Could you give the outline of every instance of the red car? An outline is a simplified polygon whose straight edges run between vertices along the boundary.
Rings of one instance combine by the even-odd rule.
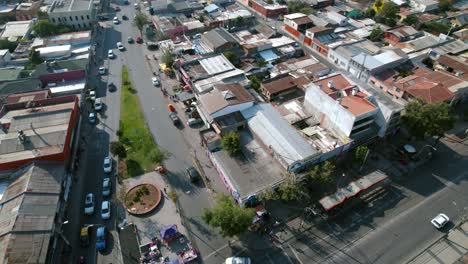
[[[121,11],[120,7],[116,6],[118,7],[115,7],[114,11],[115,9],[115,12],[117,12]]]
[[[137,37],[136,38],[136,42],[140,44],[143,43],[143,39],[139,36]]]

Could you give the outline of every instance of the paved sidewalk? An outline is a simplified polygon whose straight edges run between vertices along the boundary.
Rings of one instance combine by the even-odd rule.
[[[410,264],[442,264],[467,263],[468,257],[468,222],[466,222],[458,227],[452,230],[443,238],[437,241],[431,246],[425,250],[420,254],[412,260],[407,263]]]

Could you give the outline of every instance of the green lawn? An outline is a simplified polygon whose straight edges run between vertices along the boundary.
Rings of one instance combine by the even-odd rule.
[[[157,147],[147,126],[145,120],[137,95],[129,76],[127,68],[123,65],[122,72],[121,103],[119,139],[124,144],[127,150],[127,158],[119,164],[119,175],[124,178],[127,178],[143,174],[144,173],[153,170],[155,166],[162,163],[166,155]]]

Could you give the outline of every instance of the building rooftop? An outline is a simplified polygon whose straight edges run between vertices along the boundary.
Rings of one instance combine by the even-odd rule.
[[[285,168],[287,168],[296,162],[304,160],[312,156],[319,155],[318,150],[311,146],[279,113],[271,104],[259,104],[241,112],[243,116],[247,119],[250,130],[259,138],[260,138],[264,145],[268,146]]]
[[[213,49],[215,49],[224,45],[227,43],[237,43],[237,42],[226,29],[222,28],[216,28],[209,31],[202,35],[202,36],[204,40],[202,41],[208,41],[210,45]]]
[[[31,76],[34,77],[38,77],[49,74],[65,72],[81,70],[85,70],[89,61],[88,57],[83,59],[77,59],[61,60],[50,62],[45,62],[41,64],[37,65],[34,71]]]
[[[77,98],[73,96],[64,98],[69,102],[42,106],[34,106],[38,101],[31,103],[32,107],[26,107],[14,110],[7,111],[0,119],[1,124],[9,124],[8,130],[4,131],[0,136],[0,164],[15,161],[37,158],[63,152],[66,143],[66,139],[71,121],[73,111],[76,111],[77,103]],[[22,143],[18,135],[22,131],[26,138]]]
[[[63,34],[41,38],[35,38],[32,47],[43,46],[53,46],[58,45],[69,44],[73,42],[89,42],[91,39],[91,31],[80,31],[78,32],[74,32]]]
[[[78,11],[91,9],[93,1],[89,0],[54,0],[53,4],[52,5],[53,7],[48,11],[52,13],[63,12]]]
[[[200,95],[199,100],[206,112],[211,115],[223,109],[228,106],[240,104],[248,102],[254,102],[253,96],[241,85],[237,83],[231,84],[216,84],[210,92]]]
[[[425,80],[420,80],[409,86],[405,86],[404,90],[409,94],[417,98],[420,98],[431,104],[434,103],[443,102],[453,98],[454,94],[451,92],[441,84]]]
[[[5,39],[7,39],[11,41],[17,41],[17,40],[26,36],[31,29],[32,25],[32,20],[28,20],[30,21],[11,21],[6,23],[4,31],[1,34],[0,38]]]
[[[0,83],[0,95],[7,95],[17,93],[25,92],[42,90],[42,81],[37,78],[32,77],[30,78],[24,78],[16,80],[8,81],[6,81],[2,83]]]
[[[201,80],[195,82],[194,85],[195,90],[199,93],[203,93],[211,90],[215,84],[226,83],[239,83],[242,85],[246,85],[248,84],[248,80],[245,76],[245,72],[241,70],[236,68],[236,69],[215,75],[211,77]]]
[[[306,17],[306,15],[302,13],[291,13],[293,14],[284,15],[284,19],[294,20],[299,18]]]
[[[222,54],[217,56],[216,56],[199,60],[200,65],[201,65],[206,72],[206,73],[210,75],[214,75],[225,72],[230,71],[235,69],[234,65],[223,55]]]
[[[0,258],[3,263],[17,264],[24,263],[46,263],[46,259],[50,238],[53,234],[54,225],[54,221],[61,195],[61,188],[62,182],[66,174],[63,166],[50,164],[33,163],[25,168],[21,168],[12,175],[12,180],[6,189],[0,202]]]
[[[30,101],[41,100],[48,98],[49,91],[47,90],[40,90],[42,91],[28,92],[24,93],[14,94],[8,96],[6,102],[8,104],[12,104]]]
[[[15,80],[19,79],[20,75],[23,70],[24,69],[18,68],[0,68],[0,81],[4,81]]]
[[[293,19],[294,23],[297,23],[295,24],[300,25],[305,24],[312,23],[312,21],[309,17],[306,16],[302,17]]]
[[[419,33],[417,30],[410,26],[405,26],[407,25],[403,26],[386,31],[395,35],[400,38],[403,38],[417,35]]]
[[[468,74],[468,64],[466,60],[460,59],[458,57],[447,55],[441,55],[437,60],[437,62],[447,67],[449,67],[455,71],[461,73],[460,75],[464,74]]]
[[[280,93],[278,92],[285,91],[291,89],[300,87],[300,86],[308,84],[310,81],[305,77],[301,76],[301,77],[296,79],[290,75],[265,83],[262,83],[261,86],[271,94]]]

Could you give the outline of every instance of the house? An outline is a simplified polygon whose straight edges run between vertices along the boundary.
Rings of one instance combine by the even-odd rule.
[[[42,264],[59,262],[59,257],[63,247],[63,243],[59,243],[64,215],[66,200],[70,190],[71,177],[67,175],[64,164],[35,162],[8,173],[4,173],[4,177],[0,183],[2,187],[0,193],[0,220],[3,224],[0,230],[0,262],[13,264],[28,263],[35,263]]]
[[[351,58],[348,71],[353,75],[362,80],[367,81],[371,75],[376,74],[383,71],[397,67],[403,64],[408,61],[408,56],[403,52],[399,49],[394,49],[392,50],[386,50],[381,53],[374,55],[369,55],[365,53],[361,53]]]
[[[270,78],[275,79],[279,78],[280,76],[284,76],[288,74],[292,76],[297,76],[296,78],[300,76],[305,76],[310,80],[317,79],[324,76],[329,74],[330,69],[326,66],[313,57],[307,56],[297,58],[293,58],[277,64],[272,66],[274,67],[270,69]]]
[[[436,11],[439,7],[439,1],[433,0],[417,0],[413,1],[410,1],[410,4],[413,9],[417,12],[425,13],[426,12],[431,12]]]
[[[40,1],[26,1],[18,4],[18,5],[15,10],[15,16],[17,21],[22,21],[31,20],[35,17],[37,17],[37,13],[39,10],[44,1],[42,0],[38,0]]]
[[[243,119],[239,118],[239,112],[253,106],[255,100],[251,94],[241,85],[237,83],[230,84],[215,84],[212,90],[199,96],[197,107],[202,114],[207,123],[211,124],[216,132],[219,134],[223,134],[227,131],[233,130],[235,131],[241,127],[245,126]]]
[[[262,0],[248,0],[244,1],[239,1],[245,5],[247,5],[263,16],[267,18],[277,18],[287,14],[288,10],[286,5],[278,4],[277,3],[269,4],[266,1]],[[244,3],[247,2],[247,4]]]
[[[62,34],[41,38],[35,38],[31,46],[32,48],[47,47],[67,45],[70,45],[74,47],[80,47],[90,45],[91,41],[91,31],[77,31],[79,32],[74,32]]]
[[[461,79],[468,80],[468,62],[464,59],[455,56],[447,55],[442,55],[436,60],[436,64],[434,66],[436,70],[440,70],[461,78]]]
[[[336,3],[335,2],[334,0],[312,0],[310,1],[310,5],[313,9],[317,10],[331,6],[332,6]]]
[[[266,24],[258,24],[255,28],[256,31],[264,36],[268,39],[273,37],[277,37],[278,35],[278,29],[274,28],[271,27]]]
[[[206,47],[208,47],[211,52],[218,53],[222,53],[226,51],[233,51],[239,49],[239,45],[235,38],[224,28],[215,28],[205,33],[201,36],[201,40]]]
[[[358,141],[367,141],[378,136],[378,133],[381,128],[376,121],[379,111],[378,107],[369,100],[370,95],[361,90],[358,86],[349,80],[342,74],[336,74],[310,83],[306,88],[306,92],[304,102],[305,109],[314,116],[316,120],[319,120],[321,126],[336,133],[340,138],[346,142],[350,139]]]
[[[296,37],[297,38],[305,34],[306,29],[310,28],[314,25],[312,21],[309,17],[304,14],[300,13],[292,13],[294,14],[289,14],[284,16],[284,29],[292,35]]]
[[[335,29],[321,26],[318,26],[307,29],[305,34],[304,43],[310,46],[315,50],[320,53],[327,57],[329,49],[328,44],[337,40],[341,37],[334,33],[334,30]]]
[[[0,36],[1,39],[6,39],[10,41],[15,42],[23,38],[28,39],[32,30],[33,23],[32,19],[27,21],[12,21],[8,22],[5,24],[4,29]]]
[[[33,101],[25,101],[13,104],[4,105],[0,113],[0,122],[3,132],[0,136],[0,170],[7,170],[16,169],[31,162],[42,160],[59,162],[64,165],[68,164],[71,154],[72,143],[76,134],[76,130],[79,116],[78,97],[74,96],[62,96],[64,97],[50,98]]]
[[[406,42],[417,38],[422,36],[424,34],[423,33],[416,30],[413,27],[404,25],[406,26],[401,26],[384,32],[384,35],[385,41],[395,46],[399,43],[402,42]]]
[[[22,71],[24,71],[20,68],[16,68],[13,67],[9,68],[0,68],[0,82],[11,81],[17,80],[20,79]]]
[[[288,97],[289,95],[297,93],[301,94],[304,85],[308,84],[310,81],[306,77],[302,76],[298,78],[294,78],[292,75],[288,75],[284,77],[262,83],[260,88],[262,93],[267,101],[273,101],[277,100],[282,101],[282,98]]]
[[[97,20],[96,18],[97,8],[94,3],[94,1],[88,0],[78,0],[74,1],[68,0],[54,0],[48,10],[48,14],[49,20],[53,23],[57,25],[62,24],[70,26],[77,30],[90,28]]]
[[[172,39],[176,38],[177,37],[182,36],[188,31],[188,27],[187,26],[180,23],[175,17],[157,16],[153,16],[152,15],[151,20],[155,28],[159,30],[168,35]]]
[[[335,42],[329,45],[328,58],[334,63],[338,66],[346,71],[349,71],[351,62],[353,57],[357,56],[362,53],[371,56],[379,54],[381,50],[380,48],[370,41],[366,39],[362,40],[354,41],[350,40],[346,40],[342,42]]]
[[[11,54],[8,49],[2,49],[4,50],[0,50],[0,66],[4,66],[10,63],[11,61]]]

